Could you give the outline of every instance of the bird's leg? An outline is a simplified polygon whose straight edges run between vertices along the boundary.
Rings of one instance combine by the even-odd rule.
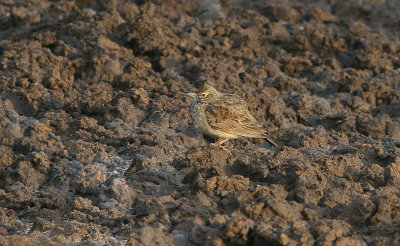
[[[224,143],[230,139],[223,138],[219,138],[221,139],[218,139],[218,141],[214,143],[211,144],[215,146],[220,146]]]
[[[277,148],[279,148],[278,144],[277,144],[272,140],[268,137],[266,135],[265,139],[271,144]]]
[[[210,144],[213,146],[215,146],[221,148],[226,151],[231,155],[232,155],[230,151],[223,146],[221,145],[230,139],[222,138],[220,138],[217,142],[213,143]]]

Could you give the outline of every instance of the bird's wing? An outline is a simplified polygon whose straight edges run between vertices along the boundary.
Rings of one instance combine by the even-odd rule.
[[[248,106],[244,100],[238,97],[226,98],[217,102],[211,104],[207,107],[205,112],[208,124],[213,128],[217,130],[236,135],[246,137],[264,137],[265,130],[261,126],[250,113],[248,110]]]

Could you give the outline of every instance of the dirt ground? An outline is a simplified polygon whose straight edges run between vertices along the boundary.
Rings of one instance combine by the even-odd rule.
[[[207,0],[127,1],[75,0],[4,0],[0,5],[0,245],[339,245],[400,245],[400,6],[400,1],[380,0],[283,1]],[[249,109],[268,131],[270,137],[282,147],[277,150],[263,140],[241,139],[230,141],[225,145],[233,153],[208,145],[217,139],[202,134],[190,115],[191,98],[185,94],[197,91],[200,76],[207,76],[220,91],[239,94],[249,102]]]

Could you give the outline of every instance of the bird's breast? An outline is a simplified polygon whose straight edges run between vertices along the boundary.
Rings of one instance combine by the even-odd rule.
[[[205,111],[207,105],[203,104],[204,103],[195,102],[194,104],[193,102],[191,109],[191,113],[193,118],[196,122],[199,127],[204,131],[208,132],[209,125],[206,118]]]
[[[209,135],[217,136],[218,137],[230,139],[240,137],[236,135],[231,133],[225,132],[215,129],[209,125],[206,114],[206,109],[208,105],[203,103],[199,103],[195,102],[197,103],[192,104],[191,111],[193,119],[195,120],[197,124],[203,132]]]

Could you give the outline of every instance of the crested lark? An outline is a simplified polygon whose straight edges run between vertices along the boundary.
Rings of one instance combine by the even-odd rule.
[[[225,94],[218,91],[206,82],[198,94],[192,93],[187,94],[195,99],[195,100],[191,107],[191,113],[193,118],[204,133],[218,137],[218,141],[212,144],[224,148],[222,144],[230,139],[234,139],[242,137],[255,138],[264,138],[277,148],[278,146],[275,142],[268,138],[266,132],[249,111],[247,103],[241,98],[233,94]]]

